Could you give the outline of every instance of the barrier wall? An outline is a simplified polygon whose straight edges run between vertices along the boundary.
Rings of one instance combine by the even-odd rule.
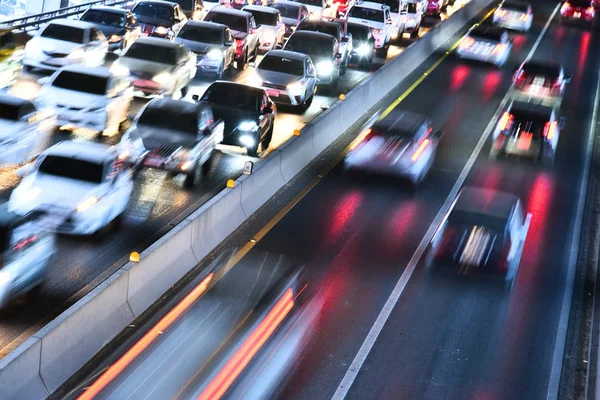
[[[256,164],[252,174],[239,176],[234,188],[227,188],[211,199],[141,254],[139,263],[127,264],[0,362],[0,399],[40,399],[54,391],[76,372],[124,328],[142,313],[211,251],[238,228],[244,221],[340,136],[363,117],[366,111],[375,106],[396,86],[485,8],[491,4],[490,0],[473,0],[448,19],[435,27],[363,81],[347,95],[346,100],[336,103],[304,127],[298,137],[294,137]]]

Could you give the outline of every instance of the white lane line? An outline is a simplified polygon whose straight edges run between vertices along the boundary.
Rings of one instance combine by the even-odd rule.
[[[331,400],[343,400],[347,395],[352,385],[374,345],[398,300],[401,295],[439,225],[448,211],[454,199],[461,188],[500,115],[511,95],[511,88],[504,97],[460,174],[448,196],[428,229],[404,271],[382,309],[333,396]],[[560,2],[555,8],[526,58],[529,61],[535,52],[559,8]]]

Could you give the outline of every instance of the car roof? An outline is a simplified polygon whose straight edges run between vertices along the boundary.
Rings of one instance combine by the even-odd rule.
[[[255,94],[259,94],[261,95],[265,93],[264,89],[257,87],[240,83],[228,81],[224,81],[220,80],[212,83],[207,90],[214,86],[228,86],[232,89],[236,88],[246,90],[251,92],[255,92]]]
[[[332,35],[320,32],[311,31],[305,30],[297,30],[289,37],[297,37],[299,36],[305,38],[309,40],[317,40],[326,41],[324,40],[331,41],[336,40],[336,38]]]
[[[206,105],[198,103],[189,102],[184,100],[175,100],[171,98],[164,97],[154,99],[149,102],[146,107],[148,109],[160,109],[167,112],[175,117],[179,114],[196,114],[202,109],[206,107]]]
[[[108,12],[125,14],[130,11],[129,10],[116,7],[106,6],[93,6],[88,9],[91,10],[106,11]]]
[[[167,1],[159,0],[141,0],[135,5],[143,3],[148,3],[159,4],[167,6],[174,7],[177,3]]]
[[[240,10],[227,8],[223,7],[215,7],[207,14],[216,13],[225,14],[237,16],[243,16],[245,17],[252,14],[247,11],[244,11]]]
[[[530,118],[533,120],[542,120],[549,121],[553,112],[553,108],[549,107],[538,104],[527,102],[514,102],[511,106],[510,111],[513,115],[520,114],[519,118]],[[523,116],[526,115],[527,117]]]
[[[485,26],[481,25],[471,30],[468,36],[480,37],[492,39],[496,40],[500,40],[503,34],[507,33],[506,29],[500,27],[492,26]]]
[[[63,141],[56,144],[45,151],[46,155],[61,156],[67,158],[72,158],[91,162],[100,163],[104,162],[108,158],[116,153],[114,149],[110,146],[105,144],[93,142],[67,141]]]
[[[273,4],[273,5],[278,4],[282,4],[290,6],[294,6],[298,8],[299,8],[306,5],[294,1],[282,0],[276,0]]]
[[[278,14],[279,10],[276,9],[271,7],[258,5],[248,5],[243,8],[243,11],[258,11],[273,14]]]
[[[539,74],[553,76],[558,76],[562,68],[561,65],[553,62],[544,61],[538,60],[533,61],[528,61],[523,64],[523,68],[526,72],[534,74]]]
[[[265,54],[265,57],[268,56],[291,59],[300,61],[305,60],[310,58],[309,56],[305,54],[287,50],[272,50]]]
[[[136,39],[134,43],[138,43],[156,46],[158,46],[170,48],[175,48],[180,46],[184,46],[182,44],[177,42],[173,42],[167,39],[152,37],[141,37],[137,39]]]
[[[92,75],[98,77],[109,79],[113,76],[108,67],[101,66],[91,67],[80,64],[73,64],[62,68],[60,71],[74,72],[87,75]]]
[[[452,213],[456,211],[471,214],[475,214],[482,218],[482,223],[484,223],[486,218],[492,218],[498,220],[508,221],[512,215],[514,209],[519,202],[519,198],[515,195],[507,192],[484,188],[476,187],[464,187],[461,191]]]
[[[85,21],[70,19],[62,18],[64,19],[58,19],[52,20],[48,22],[48,25],[51,24],[63,26],[74,27],[82,29],[89,29],[94,27],[95,26],[91,23]]]
[[[423,124],[429,122],[429,118],[419,114],[400,109],[394,109],[382,119],[372,126],[377,129],[382,129],[386,131],[394,130],[401,131],[403,136],[409,137],[413,137],[418,131]]]
[[[4,105],[19,106],[25,105],[32,104],[32,102],[26,99],[25,99],[5,93],[0,92],[0,104]]]
[[[374,2],[359,2],[355,4],[355,7],[361,7],[371,9],[381,10],[386,7],[390,8],[386,4]]]
[[[206,21],[188,20],[185,25],[186,26],[203,27],[203,28],[224,30],[228,28],[226,25],[218,23]]]

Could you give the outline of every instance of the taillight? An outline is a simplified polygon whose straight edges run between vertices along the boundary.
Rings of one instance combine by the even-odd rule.
[[[590,15],[593,15],[594,11],[594,8],[590,6],[591,7],[589,7],[586,9],[586,13]]]
[[[502,131],[506,130],[509,124],[513,117],[509,112],[505,112],[502,116],[499,122],[499,127],[501,131]]]
[[[571,6],[569,2],[565,2],[561,8],[561,13],[567,12],[569,10]]]
[[[498,44],[496,45],[495,45],[492,51],[493,56],[494,55],[502,53],[505,50],[507,46],[506,44]]]
[[[371,31],[373,35],[380,35],[384,32],[383,31],[382,29],[378,29],[372,28]]]
[[[420,156],[430,142],[430,140],[428,139],[424,139],[414,153],[411,159],[413,162],[417,161]]]
[[[500,9],[496,11],[496,14],[500,17],[502,17],[506,15],[506,10]]]
[[[350,146],[350,150],[354,150],[358,145],[364,142],[367,142],[372,136],[372,130],[369,128],[362,132],[355,140]]]
[[[545,124],[544,131],[544,135],[548,140],[552,140],[555,134],[556,134],[557,127],[557,123],[558,122],[554,121],[553,122],[549,122]]]
[[[527,20],[528,16],[527,14],[521,14],[520,19],[520,20],[525,21]]]
[[[460,45],[461,49],[466,50],[467,50],[472,47],[475,43],[475,40],[472,38],[468,36],[466,36],[463,40]]]

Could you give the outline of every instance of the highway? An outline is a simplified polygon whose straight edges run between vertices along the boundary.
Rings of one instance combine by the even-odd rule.
[[[275,397],[283,399],[537,399],[556,398],[568,315],[562,310],[569,297],[584,201],[591,129],[597,92],[600,55],[597,32],[559,23],[554,16],[557,4],[535,1],[535,22],[529,34],[515,34],[511,59],[500,71],[485,65],[460,61],[451,55],[427,71],[441,55],[436,55],[383,101],[388,105],[401,95],[405,96],[398,107],[428,115],[445,133],[433,169],[415,193],[390,179],[343,175],[338,163],[273,227],[260,217],[236,239],[244,244],[259,230],[261,238],[248,253],[223,279],[243,281],[245,266],[261,254],[284,254],[306,265],[307,281],[323,291],[323,306],[311,333],[311,339],[284,381],[278,383]],[[462,184],[514,192],[521,198],[526,212],[533,214],[514,289],[510,293],[463,279],[440,279],[425,269],[423,251],[439,219],[438,215]],[[513,69],[531,54],[533,59],[557,60],[574,76],[566,91],[560,114],[566,120],[553,167],[544,168],[524,162],[489,160],[489,131],[509,88]],[[191,361],[186,357],[159,357],[178,347],[180,335],[190,334],[192,326],[216,324],[220,318],[234,320],[226,312],[208,315],[211,296],[207,294],[140,358],[126,370],[98,398],[125,398],[136,393],[148,399],[162,398],[155,393],[196,393],[200,386],[181,385]],[[179,377],[177,381],[148,379],[151,366],[155,373]],[[97,369],[105,367],[123,353],[119,349]],[[429,75],[416,87],[410,86],[425,70]],[[378,317],[385,305],[390,312],[388,319]],[[94,380],[92,374],[79,389]],[[340,152],[348,144],[337,144]],[[269,207],[282,209],[280,202]],[[217,348],[210,340],[208,348]]]
[[[58,255],[49,269],[39,297],[33,302],[26,299],[17,301],[14,305],[0,312],[0,358],[6,355],[53,318],[88,292],[127,261],[131,251],[141,251],[159,238],[224,187],[227,181],[240,175],[244,161],[249,160],[247,156],[217,153],[208,177],[192,190],[182,190],[182,178],[168,179],[165,174],[157,171],[147,171],[141,174],[124,219],[119,227],[101,237],[59,237]],[[277,115],[273,140],[270,149],[276,148],[293,134],[294,129],[300,128],[337,100],[337,94],[318,94],[310,109],[301,115],[282,112]],[[33,98],[40,87],[37,80],[48,74],[33,73],[24,75],[21,80],[10,89],[10,93],[27,98]],[[346,93],[369,73],[349,68],[346,74],[341,79],[336,93]],[[7,198],[11,190],[19,181],[14,169],[0,171],[0,197]],[[78,140],[97,140],[96,135],[92,131],[78,130],[74,132],[58,132],[55,141],[71,139]],[[193,94],[202,94],[210,83],[198,76],[187,95],[190,99]],[[241,72],[233,71],[230,79],[244,83],[253,69],[249,68]],[[146,101],[136,98],[130,114],[132,119]],[[387,57],[392,57],[400,53],[403,47],[392,46]],[[120,135],[108,138],[102,138],[103,142],[111,144],[119,143]],[[448,16],[462,4],[457,0],[456,6],[448,8]],[[425,34],[428,28],[423,26],[420,34]],[[375,67],[384,61],[378,58],[375,63]],[[405,38],[403,45],[411,42]]]

